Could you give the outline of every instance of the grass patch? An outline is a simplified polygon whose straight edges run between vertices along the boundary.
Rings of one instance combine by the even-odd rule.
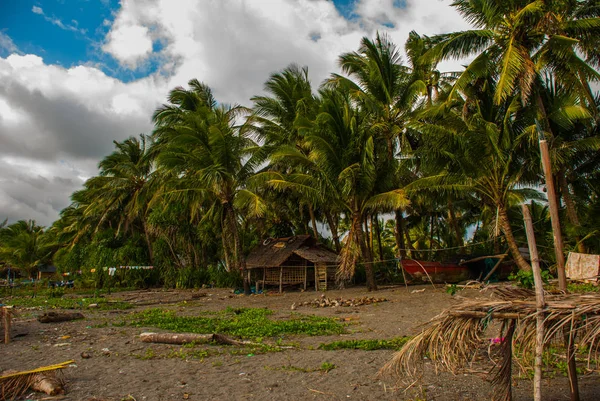
[[[401,349],[410,338],[411,337],[399,337],[388,340],[358,340],[336,341],[329,343],[324,343],[319,346],[319,349],[330,351],[344,349],[355,349],[371,351],[371,350],[388,349],[397,350]]]
[[[567,288],[568,292],[575,293],[583,293],[598,292],[600,291],[600,287],[592,284],[590,283],[568,283]]]
[[[90,304],[97,304],[96,309],[105,310],[121,310],[133,308],[133,305],[127,302],[117,301],[110,301],[104,298],[61,298],[46,296],[36,296],[34,297],[26,297],[12,298],[5,301],[8,304],[20,307],[37,307],[51,309],[84,309],[88,308]]]
[[[285,334],[324,335],[339,334],[344,332],[344,326],[330,318],[304,315],[293,313],[288,320],[273,320],[268,317],[274,312],[267,309],[245,308],[234,309],[230,308],[215,314],[201,316],[187,317],[177,316],[174,312],[157,309],[150,309],[137,314],[134,318],[133,325],[140,327],[153,327],[176,332],[203,333],[215,333],[226,334],[246,338],[258,339],[264,337],[274,337]]]

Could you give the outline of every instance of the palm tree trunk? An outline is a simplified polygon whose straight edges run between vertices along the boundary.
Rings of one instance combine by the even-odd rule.
[[[243,283],[244,291],[245,295],[251,295],[250,283],[249,283],[244,255],[238,228],[237,223],[236,215],[232,205],[228,201],[225,205],[227,212],[231,231],[233,236],[234,242],[234,258],[235,268],[239,269],[243,279]]]
[[[570,193],[568,183],[566,179],[565,172],[566,171],[562,170],[558,173],[557,179],[560,189],[560,193],[565,204],[568,218],[570,223],[577,229],[581,227],[580,221],[577,212],[573,199]],[[581,235],[576,235],[575,238],[577,242],[578,253],[587,253],[585,245],[581,239]]]
[[[230,254],[229,242],[227,241],[228,233],[228,223],[226,220],[226,211],[224,211],[221,220],[221,236],[222,242],[223,254],[225,261],[225,268],[227,272],[231,272],[232,268]]]
[[[341,250],[341,246],[339,238],[338,229],[337,225],[331,213],[332,212],[327,211],[325,214],[330,230],[332,234],[332,238],[336,249],[336,251],[338,254]]]
[[[365,243],[368,249],[370,254],[372,255],[372,249],[370,246],[370,238],[369,234],[370,234],[368,222],[368,216],[365,216],[363,220],[363,222],[364,226],[363,231],[365,238]]]
[[[397,251],[396,256],[402,259],[406,258],[407,254],[405,249],[406,249],[404,238],[404,220],[401,208],[395,211],[395,227],[394,234],[396,245]]]
[[[512,255],[516,263],[520,270],[531,271],[531,267],[523,257],[519,250],[511,228],[510,223],[507,212],[504,205],[500,203],[498,206],[499,217],[501,228],[505,235],[506,240]]]
[[[362,225],[363,225],[363,219],[359,211],[354,211],[353,216],[354,232],[356,237],[356,241],[360,248],[361,252],[361,256],[365,267],[367,290],[370,291],[377,290],[374,276],[372,260],[372,255],[368,247]]]
[[[383,260],[383,250],[381,234],[381,229],[379,223],[378,216],[376,213],[374,216],[375,220],[374,221],[374,226],[376,234],[378,246],[379,256],[379,261],[382,262]]]
[[[315,215],[314,211],[313,206],[309,204],[308,207],[309,209],[309,213],[311,221],[313,232],[314,237],[318,242],[319,238],[319,234],[317,228]]]
[[[153,254],[152,243],[151,243],[149,231],[148,231],[146,222],[142,220],[142,226],[144,233],[144,235],[148,250],[149,260],[150,264],[152,265],[154,261]]]
[[[455,213],[452,201],[449,195],[447,200],[448,204],[448,218],[450,225],[454,231],[457,244],[461,253],[464,251],[464,241]]]

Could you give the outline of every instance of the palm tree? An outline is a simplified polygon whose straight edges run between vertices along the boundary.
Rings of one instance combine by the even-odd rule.
[[[366,217],[374,213],[390,211],[409,204],[400,189],[383,192],[377,190],[377,177],[375,154],[375,141],[373,130],[369,130],[370,116],[359,108],[353,100],[348,90],[321,89],[320,93],[321,101],[319,114],[305,138],[305,142],[309,151],[307,155],[292,147],[282,148],[272,156],[276,161],[287,160],[291,163],[302,166],[307,173],[282,174],[274,172],[264,173],[269,178],[264,180],[274,188],[281,190],[292,189],[314,199],[318,199],[321,193],[328,193],[330,197],[351,222],[349,232],[343,245],[341,263],[338,273],[338,280],[343,281],[352,278],[358,260],[362,258],[367,275],[367,290],[377,290],[373,269],[373,257],[366,240],[363,225]]]
[[[85,184],[85,188],[80,193],[76,194],[75,199],[80,199],[86,205],[83,214],[86,217],[96,218],[96,224],[95,231],[100,230],[103,224],[109,221],[116,224],[116,236],[122,231],[129,231],[133,232],[139,229],[146,241],[149,262],[153,263],[153,256],[152,241],[147,222],[148,206],[154,194],[153,181],[153,163],[147,136],[141,135],[140,138],[131,137],[122,142],[114,142],[116,150],[102,160],[99,164],[99,175],[88,180]]]
[[[32,278],[37,268],[40,264],[50,262],[53,249],[44,236],[44,227],[37,225],[34,220],[21,220],[14,223],[0,228],[0,259],[11,264],[14,267],[25,269]]]
[[[516,97],[499,105],[494,104],[495,83],[492,77],[471,84],[464,92],[469,95],[464,101],[455,101],[448,110],[447,102],[423,112],[422,118],[413,123],[413,128],[422,133],[424,142],[418,152],[428,175],[404,188],[408,191],[445,191],[451,193],[475,193],[485,203],[496,210],[500,226],[505,236],[512,255],[520,269],[529,270],[530,266],[521,255],[514,237],[508,215],[508,208],[515,201],[539,197],[537,192],[522,187],[527,184],[537,183],[538,176],[536,171],[526,167],[530,149],[527,145],[521,106]]]
[[[241,238],[239,230],[240,211],[245,210],[248,216],[262,216],[265,211],[264,202],[254,193],[247,189],[246,184],[264,158],[259,147],[250,139],[245,131],[240,131],[235,124],[237,118],[248,110],[239,106],[218,105],[209,87],[194,79],[188,83],[189,89],[178,87],[170,92],[169,103],[156,110],[153,117],[156,128],[153,135],[156,140],[156,148],[158,168],[169,172],[179,180],[176,189],[170,192],[171,196],[184,196],[198,200],[195,208],[204,208],[206,214],[219,216],[222,230],[222,239],[224,256],[228,268],[238,270],[243,276],[245,293],[249,294],[250,290]]]

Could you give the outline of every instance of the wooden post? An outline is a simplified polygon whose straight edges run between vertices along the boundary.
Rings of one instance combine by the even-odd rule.
[[[544,343],[544,310],[545,306],[543,284],[539,262],[539,258],[536,245],[533,227],[532,220],[528,205],[523,204],[522,207],[529,249],[531,258],[536,296],[536,306],[537,310],[536,323],[536,344],[534,368],[534,401],[542,401],[541,391],[542,369],[542,362]]]
[[[304,290],[308,289],[307,288],[307,261],[305,258],[304,263]]]
[[[576,363],[575,334],[576,334],[574,324],[577,324],[573,315],[570,327],[567,327],[568,332],[565,332],[564,338],[565,340],[565,346],[567,350],[568,373],[570,388],[570,401],[579,401],[578,380],[577,378]]]
[[[280,267],[280,273],[279,288],[279,292],[282,293],[283,277],[283,267]]]
[[[4,323],[4,343],[6,344],[10,343],[11,318],[11,308],[9,307],[2,307],[2,312]]]
[[[539,141],[543,169],[545,177],[552,228],[553,234],[555,252],[557,264],[557,268],[559,287],[561,291],[566,291],[565,261],[563,247],[563,241],[561,232],[558,208],[556,200],[556,194],[554,186],[551,163],[547,142],[544,138]]]

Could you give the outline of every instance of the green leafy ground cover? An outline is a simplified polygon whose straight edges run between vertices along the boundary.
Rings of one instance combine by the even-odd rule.
[[[247,308],[236,309],[228,308],[221,312],[210,314],[206,313],[200,316],[178,316],[172,311],[157,309],[150,309],[139,313],[134,316],[133,325],[140,327],[153,327],[176,332],[203,333],[217,333],[249,338],[275,337],[286,334],[301,334],[313,336],[320,335],[342,334],[346,328],[334,319],[293,313],[286,320],[276,320],[269,318],[273,313],[270,309]]]
[[[387,340],[379,340],[375,339],[371,340],[356,340],[336,341],[328,343],[324,343],[319,346],[320,349],[331,351],[335,350],[346,349],[373,350],[386,349],[399,350],[411,337],[399,337]]]

